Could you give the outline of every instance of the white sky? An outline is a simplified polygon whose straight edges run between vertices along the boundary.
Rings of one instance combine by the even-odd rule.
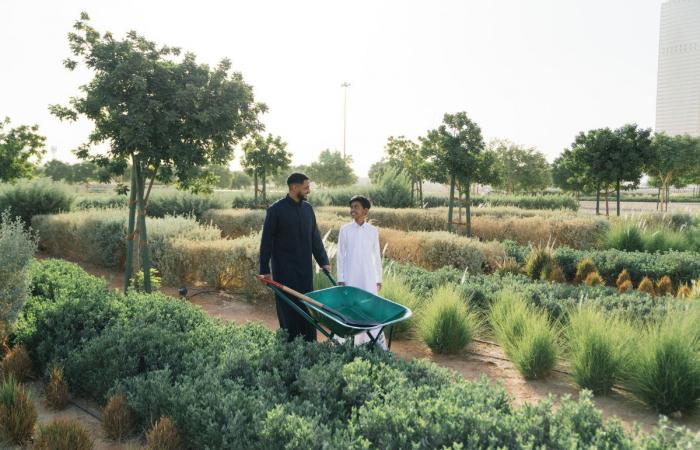
[[[37,123],[47,139],[47,147],[56,146],[58,159],[75,161],[71,151],[85,140],[91,122],[63,123],[49,115],[46,105],[65,102],[90,75],[66,71],[60,62],[70,55],[66,36],[82,9],[90,13],[92,25],[101,31],[112,30],[118,38],[131,28],[160,44],[179,46],[212,66],[225,56],[253,87],[257,100],[266,102],[270,110],[263,118],[267,130],[284,138],[296,164],[312,162],[324,148],[342,149],[342,81],[349,81],[347,148],[358,174],[363,177],[371,164],[381,158],[387,137],[396,134],[414,138],[437,126],[445,112],[464,111],[479,124],[486,139],[503,138],[540,149],[550,161],[571,143],[578,131],[633,122],[650,127],[654,124],[660,0],[559,0],[289,1],[76,1],[0,0],[0,117],[10,116],[13,125]]]

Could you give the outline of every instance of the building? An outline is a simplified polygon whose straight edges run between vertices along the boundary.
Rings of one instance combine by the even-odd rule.
[[[656,130],[665,132],[670,135],[685,134],[700,136],[700,0],[666,0],[661,7],[656,114]]]

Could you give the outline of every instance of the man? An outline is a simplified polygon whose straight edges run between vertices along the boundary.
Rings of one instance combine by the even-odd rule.
[[[313,277],[312,254],[318,264],[326,270],[330,270],[329,260],[322,242],[312,207],[306,200],[310,192],[310,182],[308,177],[300,173],[292,173],[287,180],[289,192],[287,196],[271,205],[267,210],[260,247],[260,274],[279,282],[301,293],[307,293],[313,290]],[[306,320],[282,299],[277,296],[276,301],[277,316],[281,327],[286,330],[290,341],[299,336],[303,336],[306,341],[316,341],[316,328]],[[291,300],[304,311],[309,312],[302,302],[292,297]],[[270,261],[272,266],[270,271]]]
[[[354,221],[341,227],[338,242],[337,265],[337,276],[339,284],[355,287],[374,294],[378,293],[381,288],[383,271],[382,264],[382,259],[379,246],[379,236],[377,228],[368,223],[366,219],[371,205],[368,199],[360,195],[350,198],[350,215]],[[370,339],[366,332],[355,336],[354,344],[367,343]],[[377,340],[378,345],[386,351],[387,347],[383,332]],[[374,338],[381,330],[381,326],[369,331]]]

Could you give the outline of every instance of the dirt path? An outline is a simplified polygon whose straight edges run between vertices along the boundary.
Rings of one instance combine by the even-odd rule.
[[[472,343],[463,354],[449,356],[435,355],[423,344],[416,340],[404,340],[392,342],[392,351],[403,358],[421,358],[428,359],[441,366],[454,370],[468,380],[477,380],[485,375],[495,383],[500,383],[512,397],[515,405],[521,405],[528,402],[536,402],[551,395],[558,397],[569,395],[575,398],[578,394],[578,389],[568,375],[556,372],[545,380],[526,381],[505,357],[499,347],[485,343]],[[199,306],[212,316],[240,324],[250,321],[257,321],[272,329],[277,329],[278,325],[274,305],[270,302],[249,302],[240,297],[214,292],[208,292],[198,288],[191,288],[189,294],[191,303]],[[631,430],[636,422],[643,430],[650,431],[658,422],[658,415],[623,392],[615,392],[608,396],[596,397],[594,401],[605,417],[616,417],[620,419],[627,430]],[[112,287],[121,288],[122,278],[121,274],[88,264],[80,264],[87,272],[106,278]],[[700,435],[700,415],[686,417],[674,417],[673,422],[687,427]],[[160,290],[167,295],[178,296],[176,287],[165,287]],[[107,449],[120,447],[97,447]]]

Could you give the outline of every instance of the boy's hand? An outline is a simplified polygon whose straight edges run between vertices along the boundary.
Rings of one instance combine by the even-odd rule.
[[[341,286],[345,286],[345,282],[338,282],[338,285]]]

